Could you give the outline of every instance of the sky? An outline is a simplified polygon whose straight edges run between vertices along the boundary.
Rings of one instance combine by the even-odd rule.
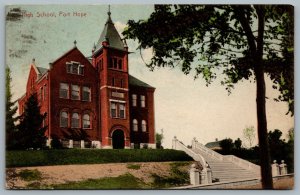
[[[129,51],[134,52],[129,57],[129,73],[156,88],[155,95],[155,124],[156,132],[161,133],[162,128],[164,136],[163,146],[171,149],[172,138],[175,136],[187,145],[191,144],[191,140],[196,137],[198,141],[204,144],[219,139],[229,138],[234,139],[241,138],[246,146],[243,135],[243,129],[248,126],[257,126],[256,117],[256,87],[254,82],[244,81],[237,84],[231,95],[229,95],[218,79],[206,88],[205,80],[200,79],[194,80],[193,75],[184,75],[179,69],[163,68],[158,68],[151,72],[146,66],[137,50],[138,42],[131,40],[127,40]],[[93,45],[99,38],[107,18],[108,5],[85,5],[18,6],[28,14],[32,13],[32,17],[25,17],[20,21],[6,21],[6,65],[12,69],[12,86],[13,98],[17,99],[24,94],[31,61],[34,57],[37,65],[48,69],[48,64],[58,58],[73,47],[76,39],[78,49],[86,56],[90,56]],[[273,98],[278,97],[278,91],[272,89],[270,79],[266,77],[267,101],[267,117],[269,130],[280,129],[283,133],[283,138],[286,138],[287,131],[294,126],[294,118],[286,114],[288,108],[285,102],[274,102]],[[112,19],[118,31],[122,32],[128,20],[134,20],[147,19],[153,10],[153,5],[111,5]],[[151,49],[143,51],[143,57],[146,61],[150,59],[152,55]],[[52,13],[57,17],[37,17],[39,13]],[[73,12],[82,13],[82,17],[74,16]],[[12,8],[8,7],[6,12]]]

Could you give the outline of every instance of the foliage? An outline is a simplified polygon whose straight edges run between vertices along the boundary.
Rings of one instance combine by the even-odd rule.
[[[99,179],[89,179],[84,181],[76,182],[68,182],[64,184],[52,185],[53,189],[73,189],[71,190],[78,189],[142,189],[147,187],[147,185],[142,181],[132,175],[128,173],[127,174],[121,175],[117,177],[107,177]]]
[[[162,149],[163,147],[162,146],[162,142],[164,138],[163,131],[162,129],[161,132],[162,133],[156,133],[155,136],[156,140],[155,138],[156,142],[156,148],[158,149]]]
[[[161,176],[157,174],[152,174],[154,181],[152,185],[152,187],[157,188],[165,188],[173,186],[177,186],[182,185],[189,184],[189,176],[188,171],[190,163],[188,162],[178,162],[176,163],[171,163],[170,166],[171,174],[168,176]]]
[[[253,142],[255,138],[255,131],[253,126],[248,126],[250,127],[246,127],[243,131],[243,134],[244,138],[248,141],[249,145],[249,148],[251,148],[253,144]]]
[[[52,149],[62,149],[63,147],[62,143],[61,142],[57,137],[53,137],[51,141],[51,145],[50,143]]]
[[[57,165],[80,164],[93,164],[110,163],[133,162],[156,162],[179,161],[188,161],[193,159],[182,151],[173,150],[169,149],[161,150],[143,150],[139,149],[125,150],[116,150],[104,149],[100,150],[94,149],[88,149],[84,150],[80,149],[62,149],[60,150],[39,150],[17,151],[8,151],[6,154],[6,166],[9,167],[36,166]]]
[[[46,144],[46,139],[45,132],[47,128],[47,126],[42,127],[43,121],[46,117],[46,114],[41,114],[40,111],[40,106],[39,106],[36,93],[33,93],[28,99],[25,104],[25,108],[24,112],[21,116],[20,119],[20,123],[18,127],[19,130],[18,135],[18,143],[19,149],[30,149],[28,148],[38,149],[45,148]]]
[[[127,164],[127,168],[129,169],[138,170],[142,167],[141,166],[140,164]]]
[[[40,180],[41,178],[41,172],[37,171],[39,170],[34,169],[34,170],[25,169],[21,171],[18,174],[18,175],[22,180],[29,181]]]
[[[15,117],[15,115],[17,111],[18,108],[15,105],[16,102],[12,101],[11,84],[12,79],[11,78],[11,72],[9,67],[7,67],[6,70],[6,103],[6,126],[5,124],[6,130],[6,147],[7,149],[11,149],[15,148],[17,140],[15,139],[17,130],[15,123],[18,119],[18,117]]]
[[[240,138],[238,138],[238,139],[234,141],[234,144],[235,148],[239,150],[240,148],[241,150],[242,142]]]
[[[263,188],[273,188],[270,161],[270,154],[268,146],[267,133],[266,103],[265,74],[269,75],[273,82],[275,87],[279,86],[280,95],[276,100],[285,101],[289,104],[289,112],[293,115],[293,104],[294,100],[293,87],[293,60],[294,54],[293,45],[294,11],[293,6],[287,5],[184,5],[155,5],[154,11],[147,20],[140,20],[136,22],[132,20],[128,20],[128,28],[123,32],[124,38],[135,39],[139,41],[138,49],[152,48],[154,54],[148,66],[152,71],[156,67],[180,67],[184,74],[188,74],[193,70],[195,78],[202,77],[209,84],[222,72],[221,84],[225,86],[229,93],[239,81],[255,79],[257,89],[256,98],[258,133],[262,166],[262,180]]]
[[[225,154],[230,154],[232,150],[234,147],[234,145],[232,139],[228,138],[224,139],[220,141],[220,146]]]

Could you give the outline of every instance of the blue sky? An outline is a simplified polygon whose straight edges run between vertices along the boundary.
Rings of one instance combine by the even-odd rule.
[[[256,126],[256,109],[255,96],[256,90],[255,83],[247,81],[242,82],[236,85],[229,97],[224,87],[220,85],[220,79],[207,87],[202,79],[194,80],[192,75],[185,75],[178,69],[162,68],[150,72],[142,60],[139,53],[136,49],[138,43],[128,39],[129,50],[135,52],[129,56],[129,73],[157,88],[155,95],[155,107],[156,131],[163,129],[165,137],[163,145],[171,148],[171,140],[175,135],[186,144],[189,144],[194,136],[203,144],[212,141],[216,138],[221,139],[228,137],[234,139],[239,137],[243,140],[242,130],[247,126]],[[106,21],[108,6],[98,5],[58,5],[56,6],[21,6],[25,11],[33,13],[33,17],[24,18],[21,22],[6,22],[6,65],[10,66],[12,70],[14,99],[20,98],[25,91],[25,87],[32,58],[36,58],[36,65],[48,68],[48,64],[73,47],[73,41],[77,40],[77,46],[85,56],[89,56],[93,45],[98,39]],[[271,87],[271,81],[266,77],[267,89],[267,109],[268,129],[272,130],[276,128],[284,132],[284,139],[288,129],[294,127],[294,118],[286,115],[287,109],[286,103],[272,101],[279,93]],[[120,33],[129,19],[146,19],[152,12],[154,6],[138,5],[111,5],[112,19]],[[37,17],[37,13],[55,13],[56,17]],[[147,62],[151,57],[152,53],[150,49],[143,52],[143,56]],[[73,12],[87,13],[85,17],[78,17],[72,16]],[[58,14],[70,12],[71,16],[63,16]],[[14,53],[22,57],[12,57]]]

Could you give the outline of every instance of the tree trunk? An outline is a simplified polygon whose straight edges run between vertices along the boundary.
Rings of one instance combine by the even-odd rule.
[[[257,87],[257,94],[256,100],[257,104],[257,125],[259,142],[260,156],[261,173],[262,181],[262,185],[264,189],[273,189],[272,173],[271,168],[271,163],[269,146],[267,134],[267,128],[266,109],[266,105],[265,96],[266,92],[265,87],[264,72],[262,67],[258,66],[255,70],[256,79]]]

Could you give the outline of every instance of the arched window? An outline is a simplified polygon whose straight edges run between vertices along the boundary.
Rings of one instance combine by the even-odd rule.
[[[77,113],[73,113],[72,116],[72,120],[71,127],[74,128],[79,128],[79,120],[80,122],[79,118],[79,114]]]
[[[147,130],[147,125],[145,120],[142,120],[142,132],[146,132]]]
[[[60,114],[60,127],[68,127],[68,113],[66,111],[62,111]]]
[[[135,119],[133,119],[133,131],[138,131],[138,121]]]
[[[83,128],[86,129],[90,129],[91,127],[90,115],[88,114],[84,114],[83,117]]]

